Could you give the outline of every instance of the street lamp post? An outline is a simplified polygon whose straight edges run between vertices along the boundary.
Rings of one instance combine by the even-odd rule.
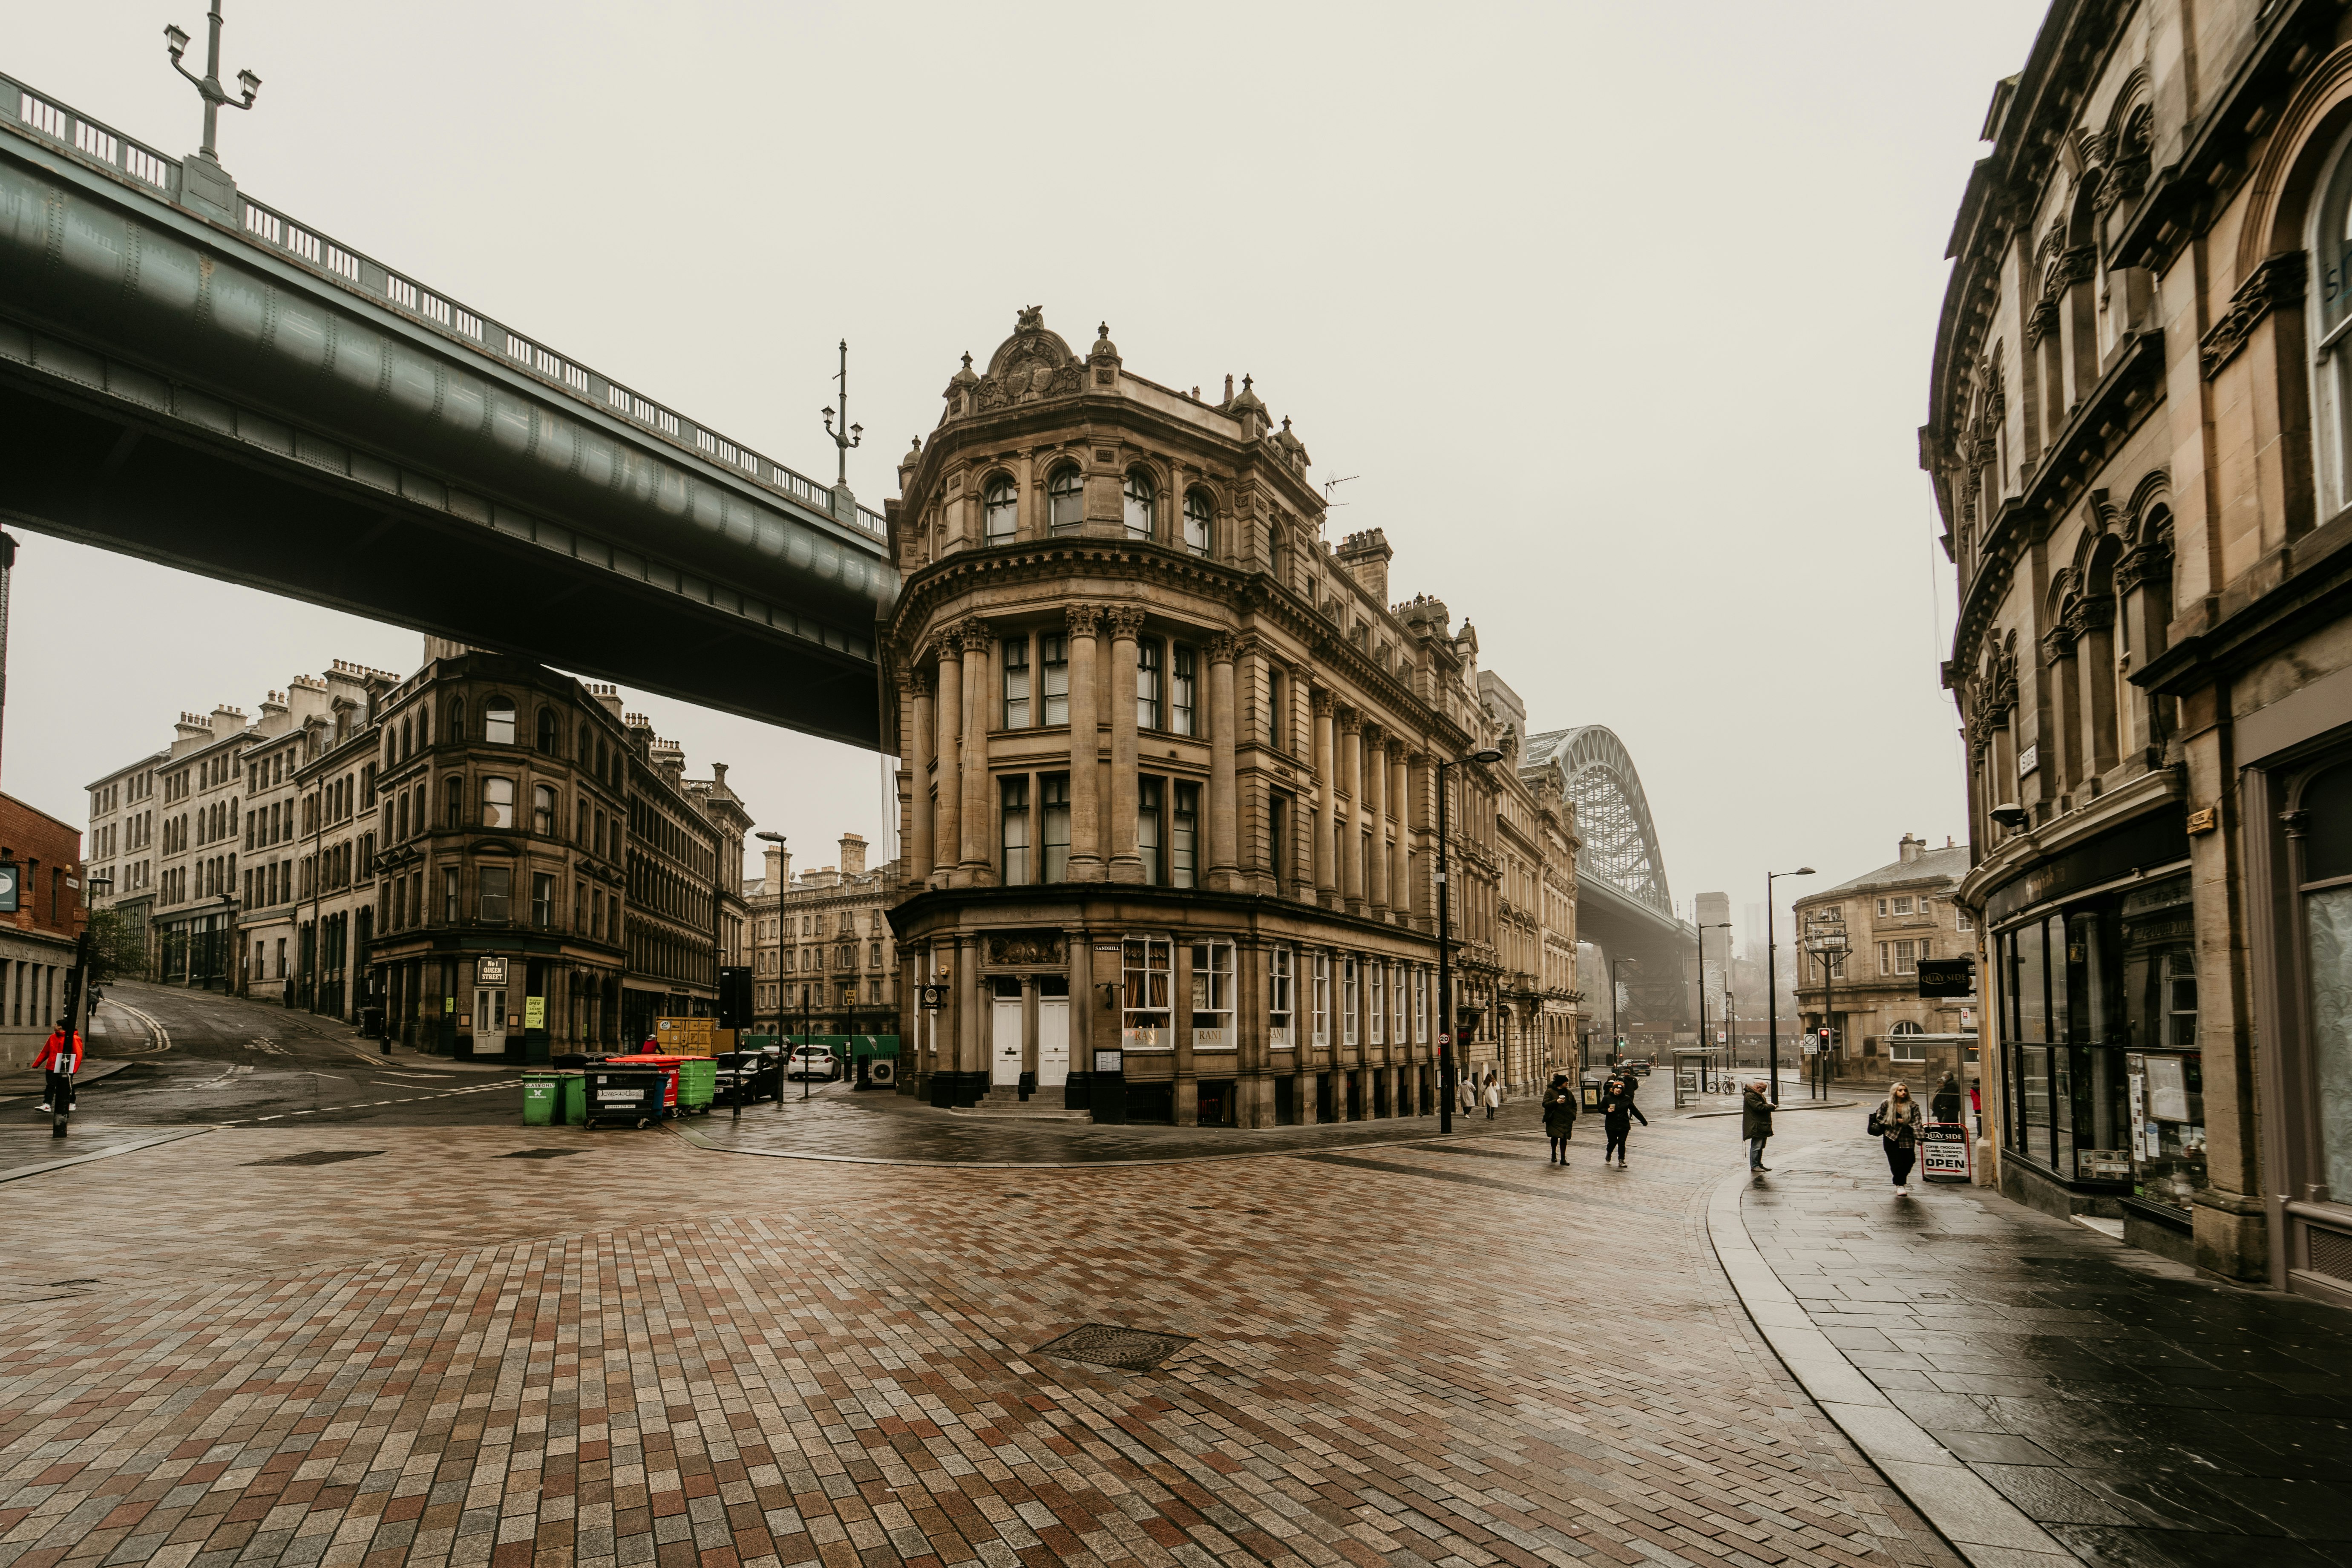
[[[1822,1037],[1813,1057],[1813,1068],[1809,1073],[1809,1098],[1827,1098],[1825,1075],[1830,1046],[1835,1038],[1833,967],[1849,949],[1848,934],[1841,916],[1825,916],[1813,921],[1802,939],[1802,948],[1815,957],[1822,966],[1824,993]]]
[[[1501,760],[1501,751],[1489,747],[1464,758],[1438,761],[1435,765],[1438,803],[1439,858],[1437,871],[1439,971],[1439,1104],[1442,1133],[1451,1132],[1455,1072],[1452,1045],[1455,1026],[1452,996],[1449,884],[1449,845],[1447,771],[1466,763],[1491,763]]]
[[[1808,866],[1787,872],[1768,873],[1768,982],[1766,997],[1770,1077],[1770,1099],[1775,1107],[1779,1102],[1779,1066],[1777,1035],[1777,986],[1776,965],[1777,953],[1773,906],[1773,882],[1780,876],[1807,876],[1816,874],[1813,868]]]
[[[204,131],[200,156],[216,162],[217,111],[223,107],[249,110],[262,84],[260,79],[249,69],[238,71],[236,79],[243,90],[241,102],[231,99],[220,80],[220,40],[224,22],[220,0],[211,0],[206,71],[200,79],[181,62],[191,38],[173,24],[166,27],[167,52],[174,68],[196,87],[205,104]]]

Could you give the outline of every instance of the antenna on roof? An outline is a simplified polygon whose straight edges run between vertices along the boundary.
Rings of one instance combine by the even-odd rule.
[[[1331,500],[1332,494],[1338,485],[1360,478],[1362,476],[1342,476],[1327,480],[1323,486],[1326,495],[1327,509],[1337,506],[1343,506],[1351,503],[1337,502]]]

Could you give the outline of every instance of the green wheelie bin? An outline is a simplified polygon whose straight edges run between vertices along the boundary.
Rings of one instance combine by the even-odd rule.
[[[523,1126],[547,1126],[555,1124],[558,1115],[559,1076],[552,1071],[536,1070],[522,1074],[523,1094]]]
[[[681,1115],[709,1115],[715,1096],[717,1063],[712,1057],[686,1057],[679,1063],[677,1111]]]
[[[585,1073],[582,1071],[559,1071],[558,1121],[563,1125],[579,1127],[586,1124]]]

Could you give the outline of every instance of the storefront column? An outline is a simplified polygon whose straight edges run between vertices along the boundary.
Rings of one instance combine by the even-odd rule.
[[[1099,792],[1098,677],[1097,663],[1099,609],[1089,605],[1066,608],[1068,669],[1070,840],[1067,878],[1073,881],[1099,881],[1105,875]]]
[[[2126,555],[2116,566],[2116,585],[2122,601],[2123,634],[2129,668],[2141,668],[2166,649],[2167,621],[2171,602],[2171,555],[2168,544],[2151,541]],[[2124,743],[2131,749],[2160,745],[2156,704],[2165,700],[2135,685],[2130,692],[2130,728]]]
[[[2077,667],[2084,689],[2082,706],[2085,731],[2078,740],[2086,775],[2110,773],[2118,763],[2116,719],[2118,673],[2114,650],[2114,600],[2105,596],[2078,603],[2066,617],[2069,629],[2076,634]]]
[[[962,717],[963,754],[961,790],[961,850],[956,886],[990,886],[995,881],[989,839],[994,805],[989,798],[988,737],[993,703],[992,683],[997,639],[987,624],[974,619],[961,629],[965,694]]]
[[[1368,911],[1376,919],[1385,920],[1388,907],[1388,889],[1385,820],[1386,773],[1383,732],[1375,727],[1367,726],[1361,736],[1362,753],[1360,773],[1363,794],[1363,812],[1369,822],[1370,838],[1366,851],[1365,887]]]
[[[1178,1126],[1198,1125],[1198,1097],[1193,1049],[1192,1016],[1190,1007],[1192,971],[1192,946],[1179,935],[1172,941],[1171,950],[1171,1010],[1173,1085],[1173,1121]]]
[[[1336,793],[1337,774],[1334,741],[1335,700],[1329,690],[1317,688],[1312,693],[1313,764],[1318,785],[1315,804],[1312,849],[1313,879],[1318,901],[1325,907],[1337,907],[1338,865],[1336,851]]]
[[[908,676],[904,687],[910,711],[909,728],[911,736],[908,879],[919,883],[927,880],[933,867],[935,816],[930,801],[931,784],[930,768],[936,744],[930,679],[918,670]]]
[[[1361,914],[1364,907],[1364,859],[1360,822],[1363,773],[1363,741],[1360,713],[1351,708],[1341,708],[1338,717],[1341,746],[1339,773],[1348,803],[1343,812],[1335,812],[1337,848],[1342,880],[1343,908],[1350,914]]]
[[[1146,617],[1139,608],[1118,607],[1106,612],[1111,637],[1111,763],[1108,807],[1110,856],[1108,879],[1114,882],[1140,883],[1144,877],[1138,849],[1139,773],[1137,641]]]
[[[2196,1194],[2191,1213],[2196,1266],[2239,1280],[2258,1281],[2271,1278],[2269,1205],[2264,1198],[2252,1018],[2254,1005],[2246,990],[2250,942],[2243,901],[2232,893],[2245,884],[2242,833],[2264,830],[2241,822],[2240,777],[2231,760],[2231,729],[2208,716],[2229,711],[2228,688],[2217,684],[2184,701],[2184,752],[2189,801],[2213,801],[2221,817],[2217,829],[2189,837],[2195,951],[2197,1034],[2201,1058],[2207,1184]]]
[[[964,689],[961,650],[959,639],[950,633],[939,641],[934,746],[936,795],[934,834],[937,860],[949,861],[961,837],[961,711]],[[947,887],[952,879],[949,865],[935,864],[929,884],[935,888]]]
[[[1205,650],[1210,668],[1210,714],[1211,774],[1209,793],[1209,857],[1207,888],[1216,890],[1231,889],[1238,880],[1238,806],[1235,764],[1237,720],[1234,671],[1237,642],[1231,635],[1220,633],[1208,639]]]

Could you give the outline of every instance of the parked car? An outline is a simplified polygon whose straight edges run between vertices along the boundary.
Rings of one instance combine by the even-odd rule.
[[[1636,1076],[1645,1078],[1651,1075],[1654,1066],[1652,1058],[1628,1057],[1621,1059],[1621,1068]]]
[[[832,1081],[840,1077],[840,1062],[826,1047],[803,1044],[792,1049],[786,1075],[793,1079]]]

